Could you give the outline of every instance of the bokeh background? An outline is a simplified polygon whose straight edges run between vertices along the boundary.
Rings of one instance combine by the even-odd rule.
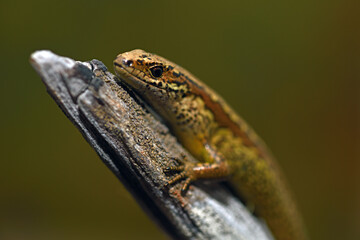
[[[105,166],[76,129],[47,94],[40,79],[28,62],[30,54],[38,49],[49,49],[58,54],[85,61],[95,58],[101,60],[112,70],[112,61],[118,53],[138,48],[157,53],[185,67],[220,93],[255,129],[265,140],[282,166],[296,196],[312,239],[360,239],[360,137],[359,122],[360,96],[359,5],[357,0],[351,1],[332,0],[274,1],[120,1],[77,1],[14,0],[0,2],[0,62],[1,70],[0,89],[1,125],[0,152],[0,239],[167,239],[166,235],[147,217],[122,185]]]

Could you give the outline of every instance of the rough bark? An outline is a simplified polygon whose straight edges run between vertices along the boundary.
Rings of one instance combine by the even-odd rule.
[[[49,51],[37,51],[31,55],[30,62],[41,77],[46,87],[48,92],[70,120],[80,131],[102,160],[128,189],[137,201],[154,221],[174,239],[228,239],[267,240],[272,239],[267,229],[262,222],[252,215],[226,184],[222,183],[199,183],[192,185],[185,195],[181,195],[180,187],[181,183],[170,186],[165,186],[171,175],[163,173],[169,161],[176,165],[176,158],[180,159],[185,155],[190,161],[197,161],[187,153],[171,134],[167,127],[146,110],[145,105],[136,95],[116,82],[116,77],[108,71],[104,64],[97,60],[93,60],[89,62],[80,62],[67,58],[58,56]]]

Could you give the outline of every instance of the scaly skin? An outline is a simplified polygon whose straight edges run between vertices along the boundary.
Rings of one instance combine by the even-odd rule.
[[[194,164],[184,160],[182,165],[178,167],[169,167],[167,171],[178,171],[174,178],[170,180],[169,185],[183,179],[186,179],[182,188],[184,192],[192,181],[203,179],[220,179],[229,178],[231,182],[245,200],[255,207],[255,213],[265,220],[276,239],[281,240],[302,240],[306,239],[301,219],[284,179],[277,165],[268,152],[265,145],[248,125],[229,107],[219,95],[183,68],[157,55],[148,53],[142,50],[134,50],[118,55],[114,62],[115,71],[122,81],[126,82],[133,89],[162,117],[183,146],[201,162]]]

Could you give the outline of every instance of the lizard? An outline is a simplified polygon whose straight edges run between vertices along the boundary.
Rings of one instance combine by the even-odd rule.
[[[303,240],[307,239],[301,217],[298,211],[294,200],[281,170],[264,143],[255,132],[217,93],[186,70],[178,65],[164,58],[140,49],[136,49],[125,53],[119,54],[113,62],[116,75],[132,89],[161,116],[178,140],[199,162],[195,163],[183,159],[180,165],[166,167],[165,172],[176,172],[167,184],[173,184],[185,178],[181,188],[184,193],[191,183],[198,180],[207,179],[219,180],[228,179],[242,198],[254,207],[254,213],[264,219],[274,237],[278,240]]]

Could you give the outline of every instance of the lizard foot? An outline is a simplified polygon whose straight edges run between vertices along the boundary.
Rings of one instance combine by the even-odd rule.
[[[181,188],[181,193],[185,193],[189,187],[190,183],[196,180],[194,173],[194,168],[196,165],[196,163],[189,162],[185,161],[186,157],[184,155],[184,159],[181,159],[180,162],[181,165],[175,166],[169,166],[164,169],[165,174],[166,173],[170,173],[177,172],[167,183],[165,186],[171,185],[183,179],[185,179],[185,180]],[[174,159],[178,161],[180,160],[178,159]]]

